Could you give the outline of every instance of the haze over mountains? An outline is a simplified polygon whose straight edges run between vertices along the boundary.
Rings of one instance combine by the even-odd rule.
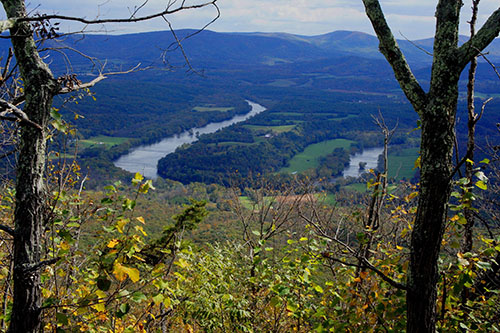
[[[373,59],[384,59],[378,50],[378,38],[365,33],[350,31],[337,31],[322,35],[314,36],[303,36],[284,33],[221,33],[205,30],[181,42],[190,59],[204,65],[225,63],[231,67],[246,65],[269,65],[273,64],[306,61],[328,58],[340,58],[348,56],[363,57]],[[109,62],[120,61],[140,62],[145,63],[150,62],[154,63],[160,60],[162,51],[168,49],[174,42],[171,31],[160,31],[123,35],[100,35],[70,36],[58,44],[75,47],[81,52],[95,57],[102,60],[106,58]],[[431,61],[431,56],[425,52],[431,53],[433,40],[429,39],[411,41],[400,39],[399,44],[410,63],[417,65],[428,65]],[[488,58],[494,62],[500,61],[500,40],[495,40],[487,50]],[[197,32],[193,30],[180,30],[175,33],[181,40],[187,36]],[[468,37],[462,36],[460,41],[466,41]]]

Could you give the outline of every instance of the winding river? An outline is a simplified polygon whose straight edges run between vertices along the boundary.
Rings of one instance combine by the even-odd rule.
[[[350,163],[348,167],[344,170],[343,175],[345,178],[350,177],[359,177],[362,172],[366,172],[370,169],[376,169],[378,162],[378,158],[383,152],[383,147],[372,148],[364,149],[361,153],[357,153],[350,157]],[[364,170],[360,170],[359,165],[360,162],[364,162],[367,163]]]
[[[198,140],[197,136],[193,134],[195,133],[200,135],[213,133],[220,129],[246,120],[253,116],[267,110],[262,106],[253,102],[247,101],[251,107],[251,111],[244,115],[238,115],[226,121],[211,123],[199,128],[194,128],[171,137],[166,138],[156,143],[148,145],[144,145],[134,148],[127,154],[122,156],[114,162],[114,165],[127,171],[134,173],[139,172],[147,178],[154,179],[158,178],[157,171],[157,164],[160,159],[169,154],[174,152],[176,148],[184,144],[192,143]]]

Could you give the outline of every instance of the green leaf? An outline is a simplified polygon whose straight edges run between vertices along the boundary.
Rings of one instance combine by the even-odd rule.
[[[153,301],[158,305],[162,303],[164,299],[163,293],[162,295],[161,293],[153,297]]]
[[[141,303],[142,301],[146,301],[147,299],[147,298],[144,293],[140,292],[136,292],[132,294],[131,299],[133,301],[137,303]]]
[[[324,292],[323,288],[319,285],[315,285],[314,288],[318,293],[322,293]]]
[[[69,323],[68,317],[64,314],[59,312],[55,314],[57,315],[56,316],[57,322],[64,325],[68,325]]]
[[[97,286],[100,290],[104,291],[108,291],[110,289],[111,285],[111,281],[106,278],[107,277],[99,277],[97,281]]]

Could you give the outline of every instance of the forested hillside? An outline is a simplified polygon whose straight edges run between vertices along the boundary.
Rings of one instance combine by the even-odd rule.
[[[112,166],[112,162],[135,146],[156,141],[211,122],[217,122],[248,111],[247,98],[268,107],[267,112],[244,124],[235,125],[238,129],[227,129],[222,132],[247,131],[243,144],[227,138],[233,134],[219,134],[217,139],[204,139],[180,153],[166,157],[160,164],[159,174],[182,182],[196,181],[229,183],[227,177],[237,169],[245,178],[249,172],[258,173],[275,172],[288,165],[291,159],[307,145],[336,138],[353,139],[360,148],[364,146],[362,131],[378,131],[370,117],[380,112],[388,119],[397,120],[400,136],[417,127],[416,116],[402,94],[389,66],[377,51],[377,38],[363,33],[343,31],[313,37],[284,34],[244,34],[204,31],[183,41],[183,46],[196,73],[186,73],[185,59],[176,47],[169,31],[118,36],[110,35],[69,36],[59,42],[48,41],[46,46],[71,47],[106,64],[105,71],[129,70],[140,64],[146,70],[119,76],[112,76],[92,89],[93,98],[81,94],[76,101],[65,102],[61,111],[65,119],[76,126],[81,143],[69,151],[78,150],[81,163],[93,176],[88,185],[97,185],[108,173],[117,176],[123,173]],[[432,40],[410,42],[403,40],[400,44],[422,85],[427,86],[431,58],[418,47],[430,49]],[[98,68],[79,54],[67,51],[67,60],[55,52],[48,54],[56,73],[66,73],[68,60],[81,80],[91,77],[90,70]],[[479,64],[477,86],[478,105],[498,89],[498,79],[488,63]],[[494,133],[494,112],[484,112],[485,121],[478,123],[479,141]],[[489,60],[495,62],[499,47],[495,41],[490,47]],[[224,163],[213,170],[214,164],[209,161],[224,155]],[[223,111],[200,112],[199,107],[220,107]],[[193,34],[193,30],[177,31],[179,38]],[[266,141],[261,138],[271,132],[273,137]],[[460,87],[465,92],[465,73]],[[497,101],[489,104],[494,110]],[[459,141],[466,139],[459,133]],[[410,175],[411,169],[403,173]]]

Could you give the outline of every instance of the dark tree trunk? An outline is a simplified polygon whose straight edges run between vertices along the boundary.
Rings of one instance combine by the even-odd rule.
[[[458,0],[438,0],[436,11],[436,32],[434,40],[432,73],[429,92],[425,93],[414,76],[399,47],[385,19],[379,0],[362,0],[369,18],[380,42],[380,49],[393,69],[400,86],[422,121],[421,150],[421,178],[418,207],[411,239],[409,273],[407,281],[407,331],[416,333],[435,332],[436,320],[436,302],[438,275],[437,263],[447,216],[448,204],[452,181],[452,155],[454,143],[454,132],[458,90],[457,84],[459,76],[466,65],[500,33],[500,7],[491,15],[481,29],[466,43],[458,48],[458,37],[459,17],[462,1]]]
[[[450,180],[453,145],[453,124],[435,119],[432,121],[423,121],[421,145],[421,178],[418,208],[411,239],[410,269],[408,278],[407,309],[407,332],[412,333],[435,332],[437,285],[439,275],[437,264],[447,213],[447,208],[450,190]]]
[[[13,276],[14,288],[13,306],[9,332],[40,332],[41,295],[40,290],[41,249],[40,245],[42,228],[44,219],[45,203],[44,175],[46,159],[46,135],[53,95],[56,87],[56,83],[50,71],[39,56],[33,37],[33,32],[30,25],[26,22],[19,22],[11,29],[12,43],[17,62],[24,85],[25,101],[24,111],[30,120],[41,126],[42,130],[32,127],[23,127],[20,136],[20,148],[16,176],[16,205],[14,219],[15,230],[14,241],[14,272]],[[2,0],[8,18],[26,16],[24,1],[14,0]]]

